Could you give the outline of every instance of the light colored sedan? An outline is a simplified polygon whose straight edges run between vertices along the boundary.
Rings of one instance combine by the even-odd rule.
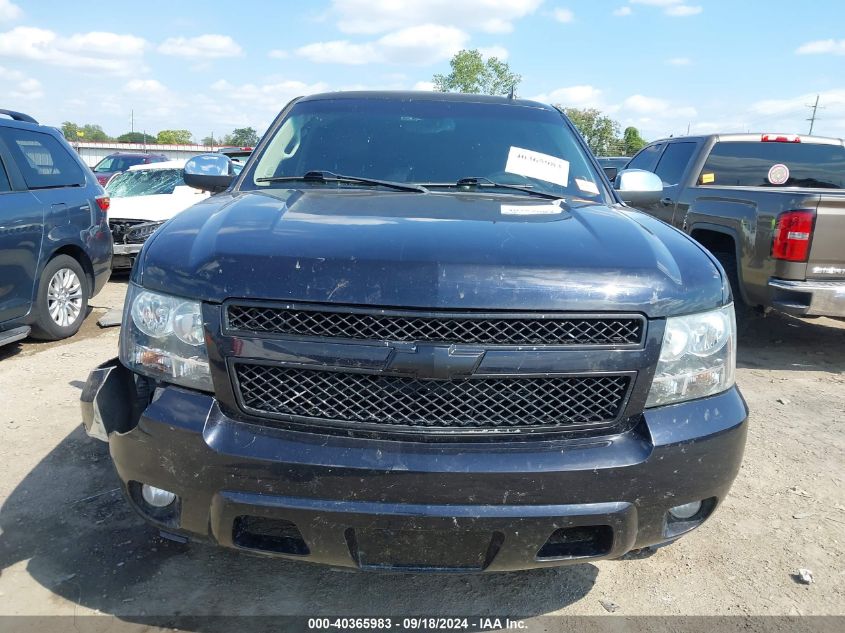
[[[163,222],[208,196],[210,194],[186,186],[183,179],[184,160],[171,160],[163,162],[133,166],[126,171],[116,175],[107,183],[106,190],[111,198],[111,204],[108,214],[114,245],[113,269],[130,268],[144,243]]]

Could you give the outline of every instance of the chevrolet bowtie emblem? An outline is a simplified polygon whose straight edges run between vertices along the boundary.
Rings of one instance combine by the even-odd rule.
[[[421,345],[414,345],[407,349],[395,349],[387,364],[387,370],[413,375],[419,378],[438,379],[442,380],[471,375],[479,365],[484,355],[484,351],[476,350],[462,350],[447,346]]]

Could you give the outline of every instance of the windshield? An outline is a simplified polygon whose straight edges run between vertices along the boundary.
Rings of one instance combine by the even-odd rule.
[[[173,169],[154,169],[123,172],[112,178],[106,187],[107,193],[114,198],[162,194],[172,194],[176,186],[185,186],[181,169],[175,168]]]
[[[141,156],[128,157],[126,156],[114,156],[105,158],[96,165],[93,170],[96,173],[104,173],[120,171],[124,171],[132,166],[144,163],[146,158]]]
[[[454,187],[459,179],[472,177],[502,183],[523,185],[535,190],[563,196],[567,195],[598,199],[604,190],[601,180],[573,134],[558,112],[540,108],[503,104],[432,100],[354,99],[345,98],[298,102],[275,133],[241,188],[285,187],[290,183],[269,182],[265,179],[301,176],[311,171],[324,171],[349,176],[397,182]],[[490,188],[488,182],[484,192],[520,195],[511,190]]]

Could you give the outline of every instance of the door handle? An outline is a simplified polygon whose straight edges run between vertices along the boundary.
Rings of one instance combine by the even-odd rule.
[[[668,197],[665,197],[660,200],[660,203],[664,206],[671,206],[674,204],[674,200]]]

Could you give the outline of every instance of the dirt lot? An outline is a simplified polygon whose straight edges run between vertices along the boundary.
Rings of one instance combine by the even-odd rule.
[[[845,614],[845,332],[845,323],[826,319],[803,321],[774,315],[754,323],[740,343],[738,381],[753,413],[744,466],[726,503],[704,527],[673,545],[644,558],[600,562],[561,569],[479,576],[384,575],[336,571],[316,566],[245,556],[202,545],[183,546],[160,540],[131,511],[120,496],[105,445],[87,438],[80,428],[78,395],[90,368],[116,354],[118,329],[99,330],[94,322],[107,308],[121,304],[126,283],[113,282],[93,301],[95,307],[81,335],[69,341],[51,344],[26,343],[0,350],[0,389],[2,441],[0,445],[0,614],[113,614],[130,621],[144,615],[195,614],[402,614],[410,608],[424,614],[606,614],[602,601],[617,603],[619,615],[652,614],[747,615]],[[791,577],[799,567],[812,570],[816,582],[801,586]]]

